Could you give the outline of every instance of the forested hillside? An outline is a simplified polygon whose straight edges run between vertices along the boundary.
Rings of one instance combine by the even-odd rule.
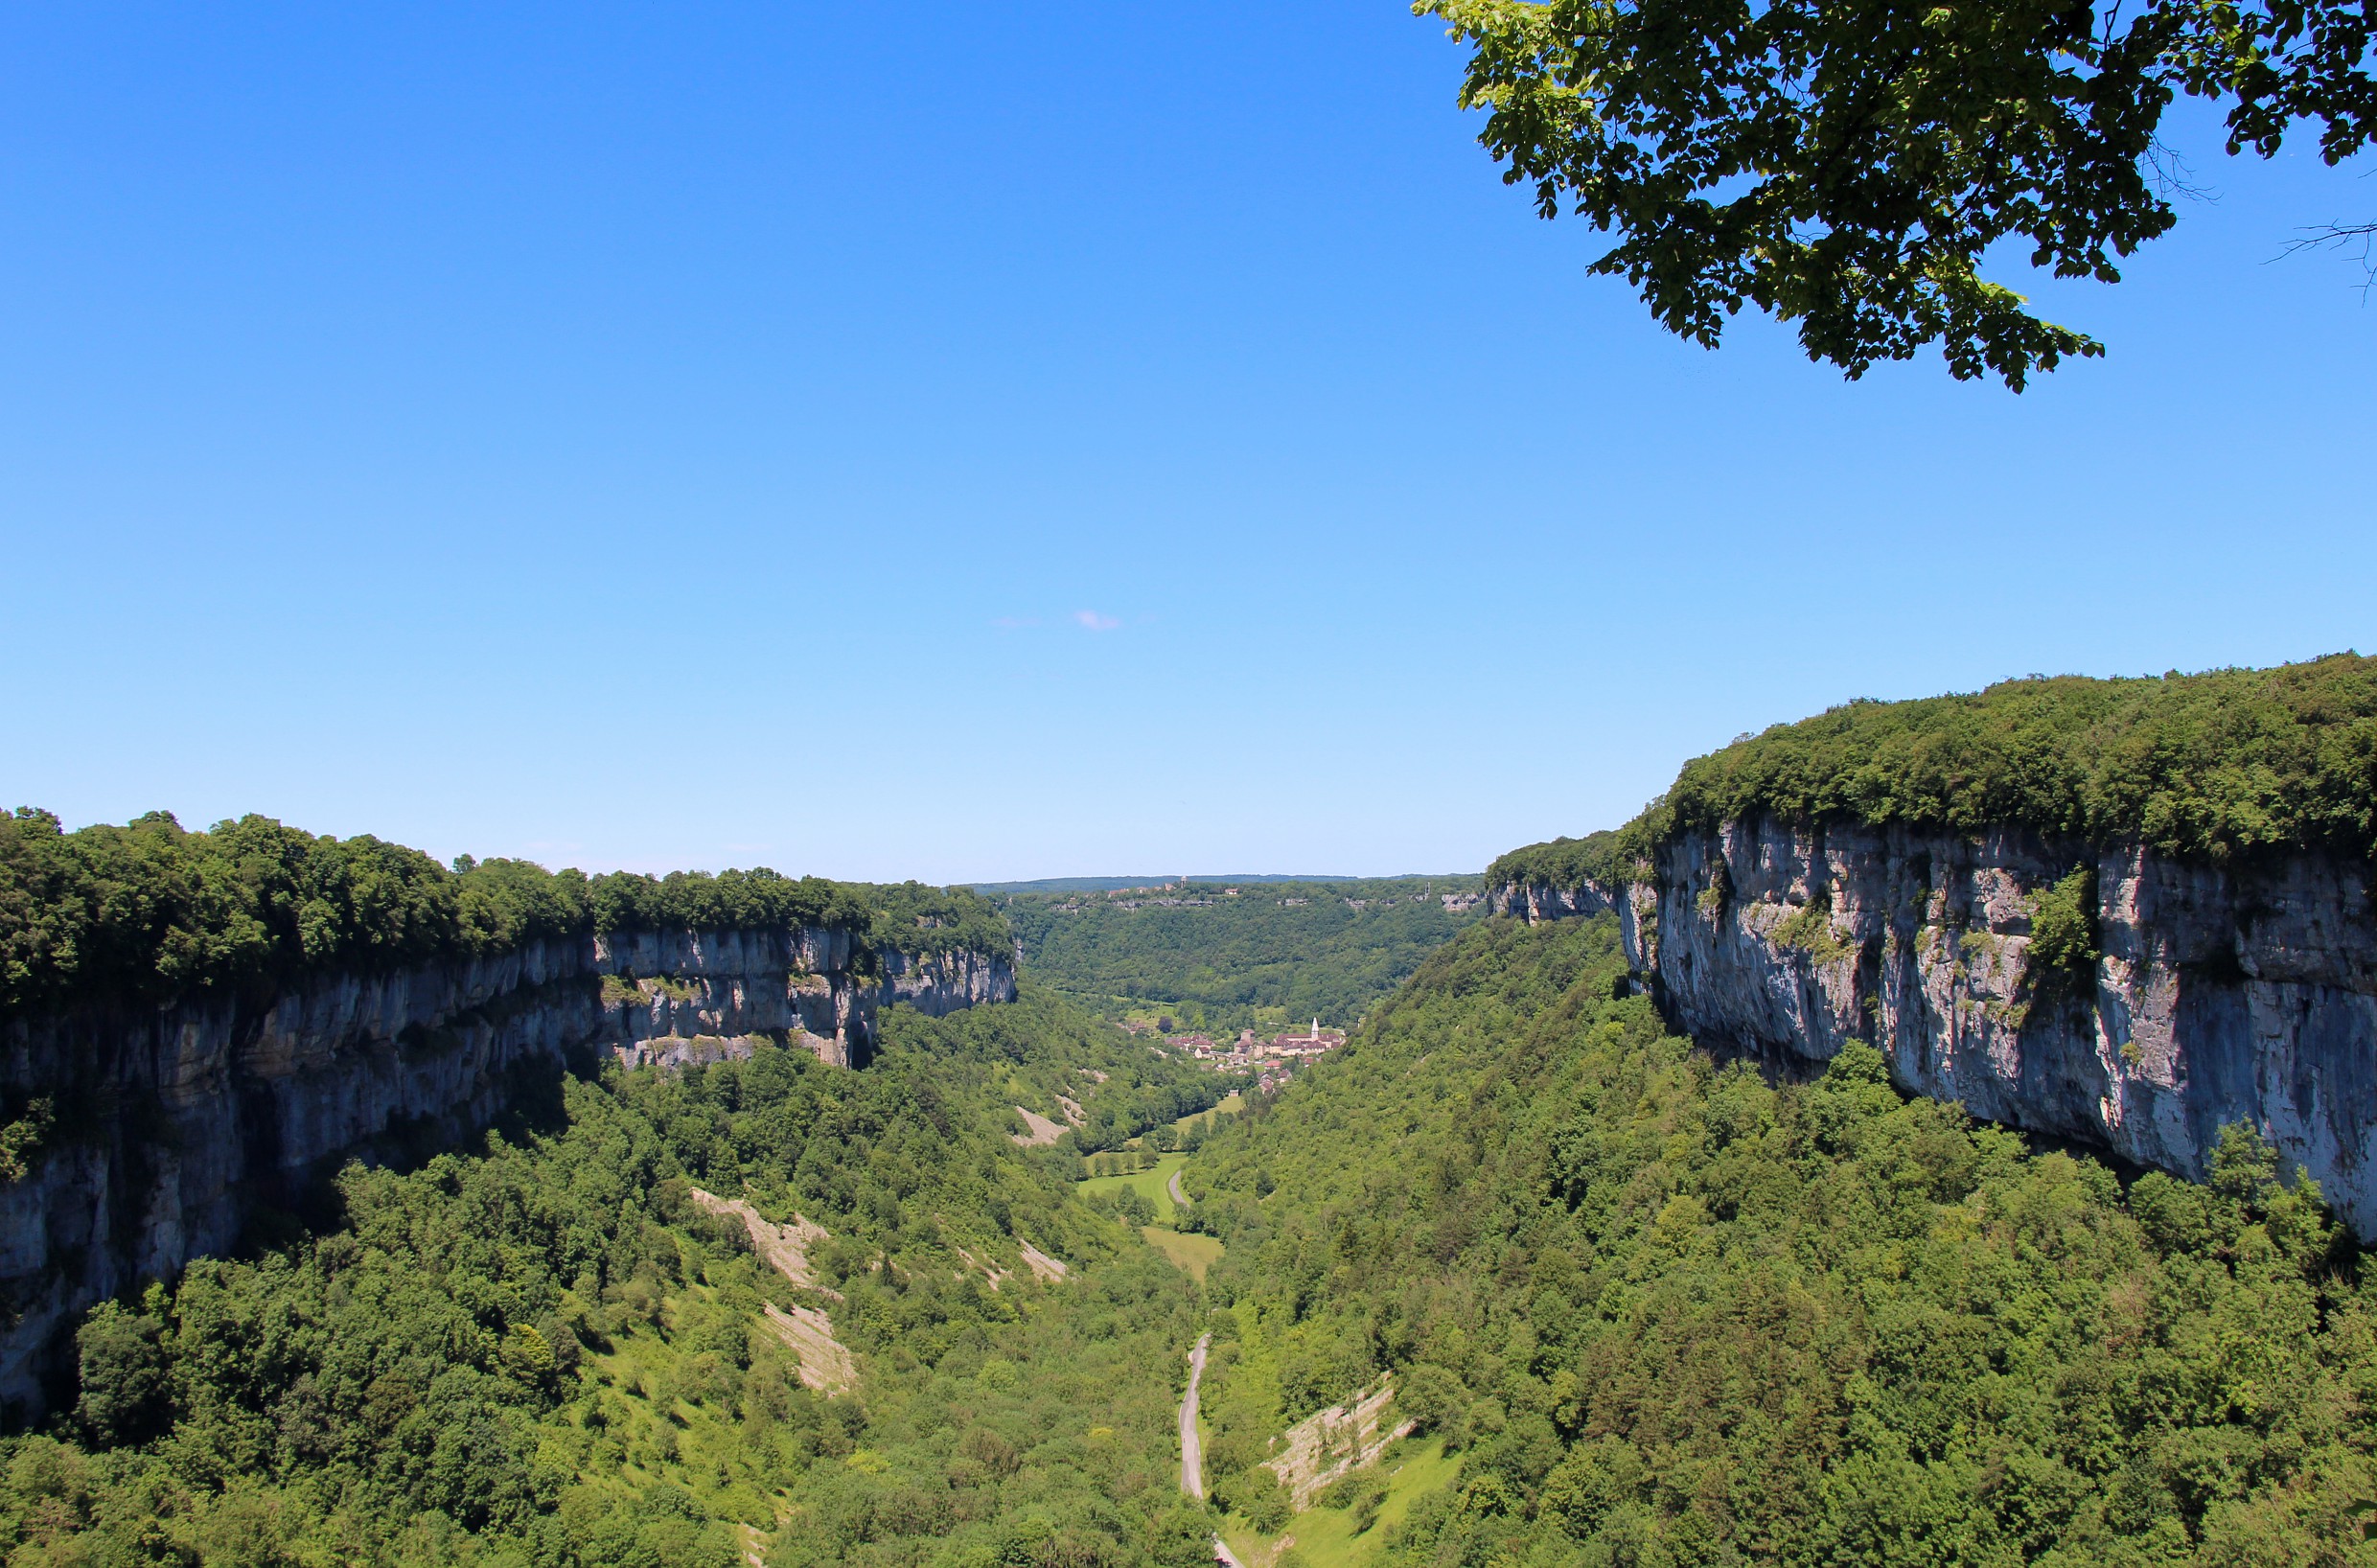
[[[763,1048],[745,1062],[562,1080],[471,1151],[441,1156],[411,1174],[350,1169],[329,1212],[266,1220],[247,1257],[195,1262],[179,1280],[94,1311],[80,1333],[79,1386],[52,1430],[5,1441],[0,1533],[14,1563],[690,1565],[974,1562],[1199,1563],[1204,1519],[1173,1486],[1172,1375],[1197,1309],[1186,1279],[1072,1197],[1077,1160],[1014,1144],[1006,1104],[1063,1085],[1093,1107],[1179,1080],[1191,1098],[1211,1084],[1047,997],[935,1020],[893,1010],[881,1057],[864,1072],[826,1068],[803,1051]],[[755,1254],[746,1226],[715,1206],[738,1198],[773,1223],[813,1222],[804,1284]],[[833,1354],[784,1326],[819,1310],[854,1360],[847,1391],[803,1386],[839,1375]]]
[[[1423,958],[1476,917],[1471,909],[1446,909],[1442,896],[1474,894],[1480,886],[1474,877],[1370,879],[1327,884],[1277,882],[1238,886],[1189,884],[1159,893],[1008,894],[997,899],[1024,946],[1025,963],[1042,981],[1097,1005],[1122,1002],[1176,1004],[1184,1021],[1211,1029],[1317,1017],[1328,1025],[1350,1025],[1415,970]]]
[[[1465,933],[1310,1075],[1206,1143],[1185,1175],[1194,1223],[1228,1244],[1206,1284],[1220,1326],[1212,1410],[1215,1482],[1239,1532],[1352,1539],[1342,1559],[1386,1563],[2284,1564],[2376,1562],[2377,1321],[2359,1255],[2248,1128],[2229,1133],[2209,1187],[2116,1172],[1893,1092],[1873,1050],[1853,1046],[1818,1082],[1781,1089],[1667,1034],[1647,1000],[1628,994],[1610,918],[1527,927],[1500,919]],[[1458,1467],[1394,1521],[1358,1533],[1388,1483],[1352,1480],[1326,1498],[1357,1512],[1289,1517],[1262,1459],[1279,1430],[1392,1372],[1417,1432],[1379,1472],[1417,1475],[1440,1443]]]

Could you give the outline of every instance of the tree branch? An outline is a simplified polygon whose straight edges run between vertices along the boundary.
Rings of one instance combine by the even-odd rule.
[[[2355,259],[2364,270],[2365,280],[2361,290],[2365,300],[2377,286],[2377,220],[2351,224],[2325,224],[2305,229],[2299,237],[2287,242],[2273,261],[2287,259],[2299,254],[2328,249],[2346,249],[2358,244],[2358,253]]]

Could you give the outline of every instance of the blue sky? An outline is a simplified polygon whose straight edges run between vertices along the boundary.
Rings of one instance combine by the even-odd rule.
[[[1854,696],[1915,696],[2034,671],[2108,674],[2281,661],[2377,642],[2368,391],[2377,317],[2348,259],[2271,260],[2301,224],[2377,216],[2377,183],[2296,151],[2271,164],[2223,158],[2204,115],[2182,115],[2174,137],[2211,190],[2115,287],[2048,285],[2036,297],[2113,349],[2019,396],[1950,380],[1934,357],[1845,382],[1768,321],[1742,319],[1714,355],[1661,334],[1622,284],[1583,276],[1602,238],[1503,187],[1453,101],[1460,53],[1395,3],[1301,7],[18,6],[0,17],[0,650],[13,678],[0,791],[81,823],[164,807],[193,825],[255,810],[318,830],[588,866],[737,865],[936,881],[1115,872],[1471,870],[1510,845],[1622,821],[1696,752]]]

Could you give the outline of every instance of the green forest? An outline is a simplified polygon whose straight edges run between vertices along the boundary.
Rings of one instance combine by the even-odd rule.
[[[1477,917],[1475,910],[1447,910],[1442,895],[1476,893],[1475,877],[1411,877],[1324,883],[1270,882],[1238,886],[1186,884],[1162,892],[1012,894],[998,898],[1037,977],[1094,1006],[1110,1009],[1118,1003],[1166,1005],[1188,1026],[1219,1030],[1317,1018],[1334,1026],[1349,1026],[1412,973],[1426,956]]]
[[[1346,1560],[1480,1568],[1502,1564],[2334,1564],[2377,1562],[2377,1311],[2359,1254],[2249,1129],[2230,1131],[2208,1187],[2116,1171],[1895,1093],[1872,1049],[1851,1045],[1814,1083],[1776,1088],[1744,1065],[1719,1068],[1630,994],[1607,916],[1531,928],[1499,919],[1471,930],[1432,959],[1349,1046],[1203,1146],[1185,1177],[1192,1223],[1226,1244],[1206,1283],[1220,1367],[1209,1398],[1217,1496],[1250,1535],[1321,1534],[1286,1513],[1270,1472],[1253,1467],[1279,1430],[1392,1372],[1414,1432],[1379,1468],[1443,1455],[1454,1467],[1396,1520],[1353,1533]],[[1375,1510],[1384,1484],[1353,1479],[1323,1503]]]
[[[337,1182],[335,1218],[310,1228],[267,1214],[247,1256],[206,1261],[91,1313],[79,1333],[77,1397],[46,1430],[7,1440],[0,1457],[0,1535],[11,1564],[486,1564],[733,1568],[752,1553],[773,1565],[1204,1562],[1205,1512],[1174,1485],[1173,1372],[1200,1308],[1187,1278],[1073,1195],[1077,1157],[1015,1145],[1003,1107],[1069,1086],[1088,1099],[1192,1085],[1143,1046],[1055,1001],[1033,996],[937,1021],[892,1009],[881,1055],[863,1072],[823,1067],[804,1051],[764,1048],[742,1063],[562,1080],[473,1147],[403,1174],[352,1166]],[[756,1257],[746,1230],[694,1201],[697,1188],[823,1227],[806,1287]],[[798,1352],[770,1326],[794,1309],[821,1309],[862,1371],[847,1393],[804,1388]],[[1070,1266],[1064,1281],[1043,1282],[1021,1260],[1027,1244]]]
[[[2294,665],[2135,679],[2032,678],[1996,683],[1977,693],[1890,703],[1858,700],[1759,734],[1685,764],[1667,795],[1623,829],[1530,846],[1496,860],[1487,882],[1605,883],[1641,877],[1658,844],[1673,833],[1761,813],[1797,823],[1835,819],[1968,830],[2006,822],[2101,843],[2135,839],[2167,854],[2217,861],[2308,846],[2364,859],[2377,854],[2377,659],[2345,653]]]
[[[1147,1192],[1085,1192],[1076,1151],[1019,1143],[1008,1108],[1074,1094],[1136,1148],[1172,1145],[1165,1111],[1208,1103],[1215,1083],[1046,989],[937,1021],[891,1009],[880,1057],[860,1072],[765,1046],[745,1062],[562,1079],[483,1139],[407,1172],[349,1168],[327,1216],[262,1215],[250,1248],[92,1310],[77,1334],[74,1396],[41,1429],[0,1441],[0,1539],[16,1564],[1039,1565],[1202,1563],[1216,1531],[1266,1568],[1417,1564],[2376,1563],[2377,1326],[2359,1251],[2249,1130],[2230,1132],[2208,1186],[2117,1171],[1894,1092],[1875,1052],[1851,1046],[1816,1082],[1778,1087],[1673,1037],[1628,983],[1607,918],[1529,928],[1503,918],[1471,924],[1306,1076],[1226,1118],[1199,1118],[1162,1229]],[[1389,1376],[1405,1438],[1299,1509],[1264,1461],[1286,1427]],[[1210,1505],[1180,1493],[1172,1421],[1189,1343],[1212,1337],[1203,1402]],[[821,1226],[800,1280],[761,1256],[715,1197]],[[844,1387],[804,1383],[814,1348],[775,1329],[800,1311],[825,1311],[853,1369]],[[1026,1248],[1068,1271],[1038,1277]]]

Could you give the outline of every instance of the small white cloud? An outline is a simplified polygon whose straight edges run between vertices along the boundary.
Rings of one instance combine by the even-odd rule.
[[[1096,633],[1109,632],[1118,629],[1121,623],[1118,618],[1107,616],[1091,610],[1084,609],[1074,611],[1074,620],[1086,630]]]

